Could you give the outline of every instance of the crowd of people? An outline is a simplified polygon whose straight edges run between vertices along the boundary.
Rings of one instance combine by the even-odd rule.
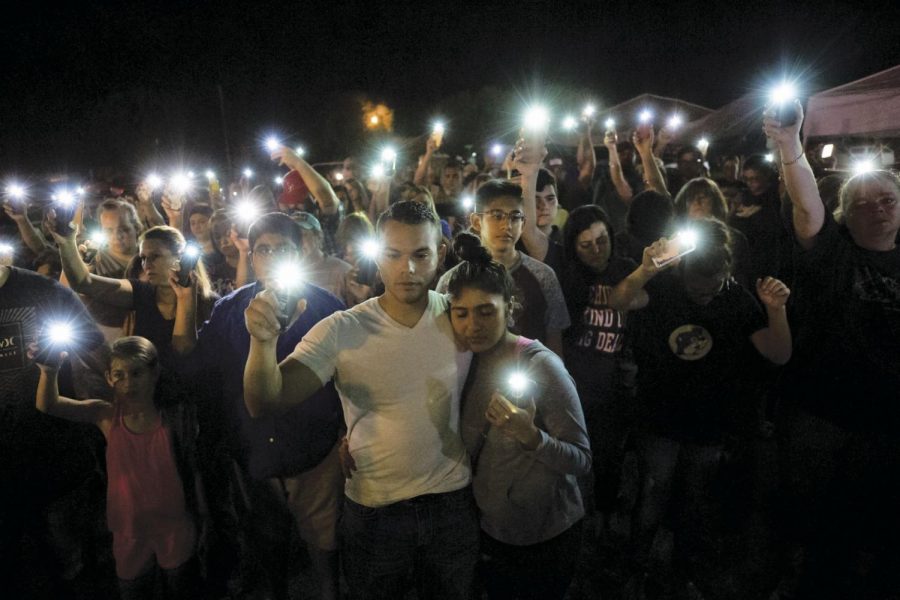
[[[673,132],[644,122],[626,136],[608,129],[600,146],[587,119],[575,155],[548,149],[540,135],[525,134],[503,160],[467,161],[441,153],[441,136],[428,136],[420,161],[368,177],[352,157],[338,171],[321,172],[288,146],[270,147],[272,160],[290,170],[277,190],[242,179],[224,189],[148,181],[91,187],[83,195],[43,199],[20,187],[6,189],[0,226],[0,456],[2,492],[0,555],[11,597],[334,598],[519,598],[861,598],[900,598],[900,492],[891,483],[900,469],[900,177],[889,171],[831,175],[810,164],[800,140],[802,107],[795,123],[780,123],[769,113],[762,124],[774,156],[722,156],[711,165],[704,149],[679,144]],[[300,542],[311,577],[300,592],[293,585]]]

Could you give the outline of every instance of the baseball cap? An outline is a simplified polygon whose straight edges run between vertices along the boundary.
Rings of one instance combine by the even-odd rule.
[[[301,211],[297,211],[290,215],[293,220],[299,224],[301,228],[307,230],[322,231],[321,225],[318,219],[312,213]]]
[[[279,197],[278,201],[280,205],[289,206],[289,207],[301,205],[306,199],[309,194],[309,190],[299,173],[295,170],[291,170],[288,174],[284,176],[282,186],[282,192]]]

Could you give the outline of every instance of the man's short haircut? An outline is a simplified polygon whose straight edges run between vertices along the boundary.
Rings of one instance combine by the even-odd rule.
[[[552,185],[554,187],[554,191],[557,191],[557,182],[555,176],[547,168],[541,168],[538,172],[536,187],[536,191],[539,192],[543,191],[548,185]]]
[[[476,192],[475,207],[476,212],[483,212],[495,199],[508,197],[512,198],[521,204],[523,201],[521,187],[509,181],[498,179],[494,179],[484,183]]]
[[[746,159],[741,167],[742,172],[748,170],[752,170],[760,172],[766,175],[771,179],[774,179],[777,175],[777,171],[773,165],[773,164],[766,160],[764,156],[760,154],[755,154],[750,156]]]
[[[302,239],[300,226],[286,214],[278,212],[271,212],[260,217],[252,223],[249,230],[248,237],[250,249],[254,249],[257,239],[265,234],[275,234],[283,236],[289,239],[295,244],[298,249],[302,248]]]
[[[409,225],[429,224],[436,233],[439,246],[443,235],[440,221],[435,213],[428,205],[412,200],[405,200],[390,205],[386,211],[379,216],[376,227],[376,231],[380,237],[383,232],[387,223],[391,221]]]
[[[454,169],[462,171],[463,166],[460,161],[454,158],[449,158],[442,168],[441,171],[442,175],[447,169]]]
[[[99,219],[100,214],[105,211],[118,211],[126,217],[130,222],[136,233],[141,234],[143,227],[140,218],[134,205],[129,202],[116,199],[108,199],[101,203],[96,214]]]

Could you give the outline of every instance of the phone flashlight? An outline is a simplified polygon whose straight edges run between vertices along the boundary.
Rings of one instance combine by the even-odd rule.
[[[235,228],[239,237],[243,239],[247,238],[250,226],[259,214],[260,210],[252,201],[244,200],[234,205],[234,214]]]
[[[396,160],[397,156],[396,151],[391,148],[386,148],[382,150],[381,157],[382,161],[388,163],[392,163]]]
[[[279,148],[281,144],[277,138],[273,137],[268,137],[265,142],[265,147],[269,152],[273,152]]]
[[[182,287],[188,287],[190,284],[190,274],[195,268],[202,254],[200,247],[194,244],[187,244],[184,249],[180,258],[180,266],[178,274],[178,284]]]
[[[6,191],[7,195],[11,198],[16,200],[20,200],[24,199],[26,195],[25,188],[21,185],[13,183],[7,186]]]
[[[683,120],[681,116],[677,114],[673,114],[669,119],[667,123],[669,130],[676,130],[683,124]]]
[[[651,122],[653,118],[653,114],[650,110],[644,109],[639,114],[638,119],[641,124],[646,124]]]
[[[67,190],[62,190],[56,196],[54,207],[56,215],[54,226],[55,231],[59,234],[65,236],[69,235],[75,231],[72,225],[77,203],[73,194]]]
[[[296,295],[303,281],[303,274],[301,268],[294,261],[286,261],[275,267],[274,274],[271,286],[275,295],[278,305],[278,318],[282,333],[286,330],[293,312],[289,310],[292,299],[296,298]]]
[[[595,114],[596,110],[595,106],[592,104],[587,104],[582,112],[582,116],[587,119],[592,117]]]
[[[545,132],[550,121],[550,115],[546,107],[539,105],[528,107],[524,114],[523,125],[526,130],[541,132]]]
[[[431,135],[435,142],[436,147],[440,148],[445,131],[445,125],[439,121],[434,123]]]
[[[877,168],[875,161],[869,158],[864,159],[860,159],[853,163],[852,167],[852,171],[854,175],[859,175],[875,171]]]
[[[179,173],[172,176],[170,180],[170,185],[175,192],[179,194],[184,194],[191,188],[191,179],[186,173]]]
[[[605,128],[607,133],[616,131],[615,130],[615,120],[612,118],[608,118],[605,122]]]
[[[242,173],[245,178],[249,179],[253,177],[253,171],[249,168],[245,168]]]
[[[379,254],[381,246],[375,239],[367,239],[360,246],[361,257],[357,264],[358,270],[356,277],[356,282],[370,287],[374,285],[377,271],[377,265],[375,261]]]
[[[72,345],[75,335],[74,329],[71,323],[63,321],[53,321],[46,325],[39,337],[39,350],[35,358],[37,363],[54,365],[59,363],[58,354],[67,349]]]
[[[823,159],[832,158],[834,149],[834,144],[827,144],[822,147],[821,158]]]
[[[503,146],[500,144],[494,144],[491,150],[491,152],[493,156],[498,157],[502,155],[503,151]]]
[[[567,131],[571,131],[575,129],[577,125],[576,119],[572,116],[566,116],[563,120],[562,125],[563,129]]]
[[[372,167],[371,172],[371,176],[374,178],[380,178],[384,177],[385,173],[385,169],[383,164],[377,164]]]
[[[799,115],[793,102],[798,98],[797,86],[792,82],[783,82],[771,89],[770,96],[770,107],[775,120],[779,121],[782,127],[788,127],[792,126],[796,123]]]
[[[89,240],[91,244],[98,248],[104,246],[107,242],[107,236],[102,230],[98,229],[93,229],[89,234]]]
[[[511,396],[517,400],[521,400],[529,385],[529,381],[527,377],[520,372],[516,372],[511,374],[507,381],[507,385]]]
[[[295,149],[296,154],[301,157],[305,155],[305,150],[303,147],[299,146]]]
[[[698,140],[697,144],[697,148],[701,151],[701,153],[705,156],[708,149],[710,145],[710,141],[705,137]]]
[[[216,177],[215,172],[211,170],[207,170],[205,174],[206,178],[211,181],[216,179]]]
[[[283,185],[283,177],[279,176],[276,176],[273,181],[277,186]]]
[[[145,183],[153,190],[157,189],[163,185],[163,181],[161,177],[155,173],[147,176]]]
[[[461,199],[461,203],[464,209],[470,211],[474,209],[474,198],[469,195],[464,195]]]
[[[663,267],[693,251],[696,250],[698,238],[696,231],[689,229],[677,231],[676,235],[668,240],[667,249],[666,254],[652,259],[655,265],[659,268]]]

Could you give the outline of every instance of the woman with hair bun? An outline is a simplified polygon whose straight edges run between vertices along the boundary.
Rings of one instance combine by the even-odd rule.
[[[513,303],[513,281],[504,266],[494,261],[476,236],[464,233],[458,235],[454,247],[462,261],[449,277],[451,321],[457,338],[475,354],[462,398],[461,433],[471,459],[474,474],[473,489],[479,510],[482,533],[481,579],[489,598],[563,598],[574,574],[581,543],[584,509],[576,479],[590,470],[591,454],[585,423],[575,387],[561,360],[541,343],[513,334],[507,329]]]

